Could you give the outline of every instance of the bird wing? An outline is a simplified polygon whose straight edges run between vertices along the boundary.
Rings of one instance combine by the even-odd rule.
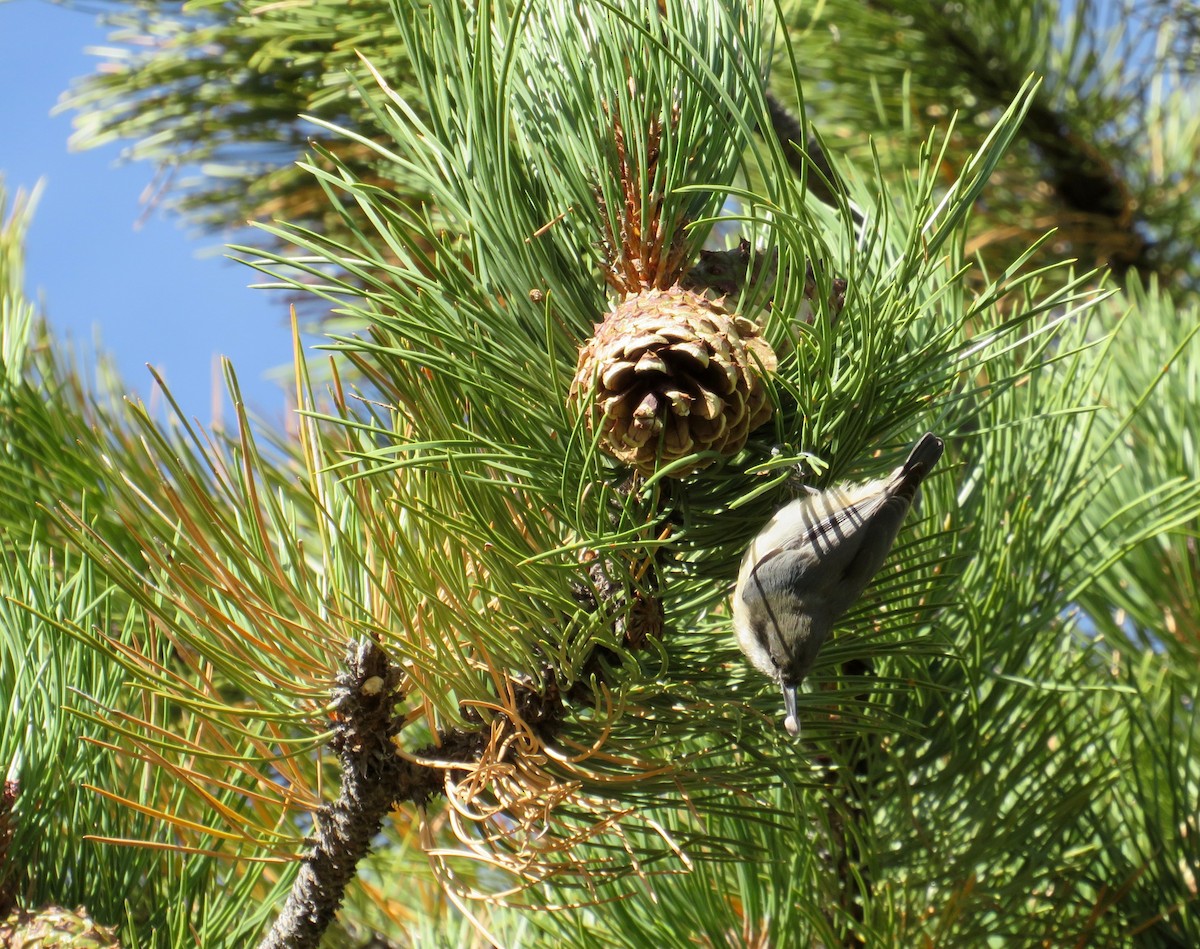
[[[800,524],[780,543],[758,554],[752,565],[753,582],[746,585],[747,596],[768,599],[779,594],[797,596],[816,609],[822,603],[832,619],[855,601],[878,570],[890,549],[909,506],[908,498],[892,496],[879,483],[849,492],[835,489],[802,501]]]

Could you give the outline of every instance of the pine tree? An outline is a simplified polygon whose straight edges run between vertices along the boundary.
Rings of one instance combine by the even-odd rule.
[[[1200,362],[1192,232],[1194,11],[1184,6],[1012,3],[481,2],[422,5],[129,4],[124,26],[171,39],[75,90],[85,140],[140,136],[145,157],[180,162],[308,148],[294,168],[265,153],[182,191],[182,210],[215,227],[232,215],[262,217],[262,242],[239,253],[327,325],[325,364],[295,347],[298,418],[289,432],[262,431],[240,412],[233,432],[208,432],[119,403],[116,379],[88,392],[20,293],[21,200],[0,239],[4,334],[0,681],[11,708],[1,732],[0,893],[7,910],[84,905],[128,946],[427,945],[1195,945],[1200,854],[1197,694]],[[728,594],[744,550],[775,509],[802,491],[889,472],[923,430],[947,444],[884,567],[823,649],[800,704],[800,739],[782,729],[778,688],[748,667],[731,634]]]

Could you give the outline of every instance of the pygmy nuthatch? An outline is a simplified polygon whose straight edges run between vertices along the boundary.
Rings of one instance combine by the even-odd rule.
[[[917,441],[905,462],[888,477],[859,485],[839,485],[797,499],[781,509],[752,542],[742,561],[733,601],[733,622],[740,647],[757,670],[781,683],[786,711],[785,727],[792,736],[798,734],[797,691],[836,621],[860,596],[888,554],[921,483],[942,454],[944,442],[928,432]]]

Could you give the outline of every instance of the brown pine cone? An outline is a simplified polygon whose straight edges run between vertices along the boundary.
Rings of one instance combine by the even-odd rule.
[[[772,411],[763,377],[775,368],[776,356],[754,322],[726,310],[721,301],[713,301],[676,285],[666,290],[651,289],[631,295],[610,312],[581,351],[569,398],[576,403],[590,402],[585,420],[592,435],[598,431],[601,446],[617,459],[645,473],[694,452],[712,450],[729,457],[743,447],[750,431],[769,420]],[[716,460],[709,457],[671,473],[677,477],[686,477]]]

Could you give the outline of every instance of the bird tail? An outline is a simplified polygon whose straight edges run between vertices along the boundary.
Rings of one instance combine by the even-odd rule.
[[[892,496],[915,494],[916,490],[942,455],[944,447],[943,440],[931,433],[925,433],[915,444],[906,460],[897,471],[893,481]]]

